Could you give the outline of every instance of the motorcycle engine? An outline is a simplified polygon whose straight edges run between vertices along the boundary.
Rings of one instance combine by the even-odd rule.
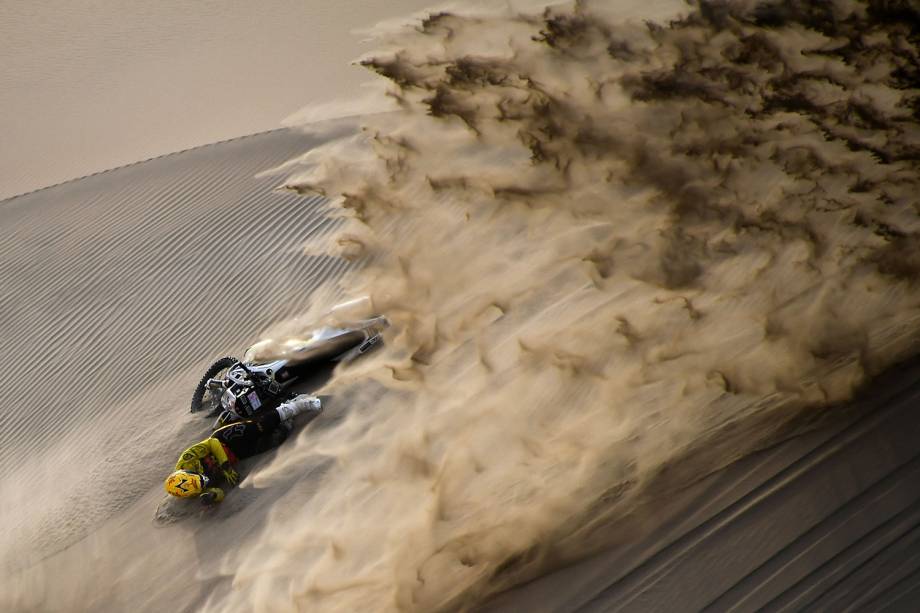
[[[221,407],[225,410],[233,412],[246,417],[252,416],[263,404],[263,400],[259,395],[256,389],[249,387],[245,387],[241,389],[236,386],[232,386],[225,390],[221,398]]]

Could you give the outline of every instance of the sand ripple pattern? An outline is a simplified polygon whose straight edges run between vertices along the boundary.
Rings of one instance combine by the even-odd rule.
[[[188,428],[187,405],[194,382],[209,361],[221,354],[238,352],[271,322],[288,319],[308,309],[317,284],[339,276],[348,263],[336,258],[304,254],[303,243],[324,237],[337,223],[326,218],[322,198],[305,199],[289,192],[274,191],[279,177],[254,177],[312,144],[305,136],[280,130],[162,157],[0,202],[4,240],[0,244],[0,331],[5,367],[5,429],[0,461],[4,561],[17,566],[68,544],[106,516],[134,500],[154,482]]]

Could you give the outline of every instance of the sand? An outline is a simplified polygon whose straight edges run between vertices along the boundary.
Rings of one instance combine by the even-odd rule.
[[[502,595],[483,607],[482,611],[791,611],[814,610],[853,611],[867,610],[914,611],[920,596],[920,456],[915,445],[920,431],[920,416],[916,411],[920,365],[914,361],[882,376],[858,401],[809,432],[752,455],[688,487],[667,487],[629,517],[622,518],[621,540],[616,547]]]
[[[230,590],[207,563],[238,544],[232,533],[256,533],[265,513],[282,511],[279,492],[233,493],[232,511],[204,520],[157,529],[151,518],[161,496],[159,478],[184,440],[192,440],[203,425],[185,413],[194,379],[212,356],[239,349],[261,326],[307,309],[312,283],[339,275],[342,267],[324,267],[300,255],[299,244],[329,224],[317,221],[317,203],[270,191],[276,179],[253,180],[248,174],[311,144],[305,137],[281,131],[202,148],[106,173],[4,203],[5,211],[17,214],[17,228],[42,231],[45,241],[22,240],[17,248],[51,249],[57,266],[66,272],[67,249],[54,249],[54,224],[65,212],[80,210],[79,219],[108,219],[113,239],[102,242],[96,223],[85,223],[83,260],[99,261],[124,241],[136,246],[169,240],[181,245],[201,231],[195,225],[135,224],[138,208],[165,221],[189,213],[188,182],[225,185],[219,197],[196,201],[201,219],[217,213],[262,236],[298,221],[297,230],[256,263],[284,262],[282,291],[248,294],[246,300],[261,300],[259,309],[203,312],[189,332],[163,325],[162,321],[185,321],[190,293],[178,280],[201,288],[218,303],[233,297],[207,278],[242,244],[195,246],[212,257],[186,258],[186,270],[151,281],[169,253],[154,248],[125,268],[126,278],[142,278],[145,291],[125,297],[133,313],[148,313],[151,323],[86,341],[80,340],[85,327],[129,326],[123,319],[99,315],[99,308],[72,309],[58,300],[48,300],[32,315],[56,329],[54,347],[74,349],[70,357],[57,355],[37,336],[13,346],[10,363],[22,369],[13,380],[29,376],[34,360],[42,359],[55,374],[78,368],[81,376],[113,385],[85,399],[49,395],[47,384],[36,388],[16,424],[26,445],[5,445],[4,466],[16,476],[4,483],[5,575],[3,590],[4,610],[195,610],[213,590]],[[615,547],[530,582],[483,605],[483,610],[782,610],[913,610],[920,581],[916,524],[920,485],[915,442],[920,434],[916,384],[920,367],[911,363],[884,376],[854,405],[811,425],[804,434],[747,457],[689,487],[668,481],[647,505],[618,520],[625,526]],[[128,466],[142,474],[113,501],[104,495],[100,506],[75,497],[66,480],[83,483],[66,465],[123,471]],[[68,272],[47,279],[75,294],[76,305],[107,299],[89,284],[99,268],[78,275]],[[118,390],[121,378],[106,374],[109,364],[94,361],[106,357],[132,365],[129,374],[151,380],[152,392],[139,394],[133,386]],[[30,466],[60,473],[53,489],[42,482],[25,497],[13,489]],[[34,304],[48,291],[25,275],[6,277],[9,297],[31,296]],[[14,461],[27,448],[35,454],[25,468]],[[160,296],[160,307],[143,309],[153,296]],[[111,469],[104,460],[112,453],[119,462]],[[10,569],[39,561],[24,573]],[[27,535],[16,545],[10,539],[16,533]],[[133,438],[146,432],[142,445]]]
[[[318,548],[287,550],[266,561],[244,554],[235,580],[253,597],[284,564],[295,560],[307,573],[289,575],[297,604],[353,610],[382,602],[385,609],[432,610],[474,606],[493,593],[634,537],[628,518],[663,509],[648,502],[653,493],[685,487],[783,436],[792,421],[835,408],[887,367],[916,354],[918,322],[916,75],[907,65],[917,54],[915,37],[897,6],[704,4],[699,11],[655,2],[660,26],[623,20],[623,6],[584,2],[534,15],[439,15],[385,39],[364,63],[389,81],[395,116],[365,120],[364,138],[325,144],[304,156],[290,184],[303,192],[334,195],[349,223],[344,229],[369,260],[347,283],[374,296],[394,321],[389,361],[369,374],[394,394],[375,398],[380,421],[347,423],[348,444],[323,439],[322,447],[342,464],[322,485],[330,503],[312,505],[322,530],[278,521]],[[719,597],[719,581],[686,602],[691,610]],[[337,522],[337,509],[361,507],[359,517]],[[333,382],[336,391],[356,390],[349,382]],[[292,466],[280,455],[274,471]],[[676,603],[680,588],[663,590]]]
[[[0,199],[101,170],[203,144],[278,127],[283,118],[307,105],[326,104],[342,109],[360,93],[369,75],[349,63],[366,50],[360,31],[384,19],[406,15],[432,4],[431,0],[403,0],[381,3],[346,0],[335,3],[293,0],[275,0],[257,5],[191,4],[177,0],[148,4],[76,3],[54,0],[40,3],[4,2],[0,7],[0,35],[6,43],[0,49],[0,127],[5,142],[0,152]]]
[[[306,126],[310,136],[273,132],[168,156],[4,201],[4,347],[14,368],[10,395],[22,409],[0,456],[4,610],[41,610],[509,610],[909,608],[916,589],[916,379],[920,313],[914,97],[905,60],[917,51],[908,31],[886,12],[865,14],[849,2],[808,10],[690,9],[666,1],[631,10],[589,2],[535,14],[441,15],[384,35],[367,65],[390,82],[380,110],[354,125]],[[392,322],[383,349],[312,384],[331,399],[325,413],[273,453],[244,468],[244,481],[212,515],[158,528],[150,520],[176,453],[205,434],[206,422],[185,412],[192,385],[209,361],[266,337],[296,336],[337,299],[367,294]],[[64,380],[63,388],[29,385],[39,368]],[[634,18],[639,15],[677,22],[652,27]],[[287,161],[281,174],[252,175]]]
[[[176,555],[168,547],[155,554],[157,539],[190,538],[153,530],[152,513],[162,493],[162,474],[182,446],[202,436],[206,422],[187,413],[193,385],[211,359],[241,351],[270,322],[289,319],[307,310],[321,281],[338,277],[348,262],[303,254],[303,243],[320,238],[336,225],[325,220],[320,202],[273,190],[279,178],[252,179],[254,175],[309,147],[311,139],[282,130],[201,148],[114,170],[3,202],[3,344],[9,366],[8,395],[15,398],[19,417],[10,421],[0,459],[2,467],[3,567],[9,574],[71,546],[68,552],[43,564],[23,583],[7,573],[3,609],[71,610],[75,608],[121,610],[135,605],[158,610],[157,599],[144,603],[143,589],[122,577],[132,563],[159,589],[172,591],[163,559]],[[193,561],[197,549],[181,547]]]

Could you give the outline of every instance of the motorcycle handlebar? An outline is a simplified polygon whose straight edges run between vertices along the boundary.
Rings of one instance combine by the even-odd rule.
[[[253,385],[257,385],[260,383],[257,379],[256,374],[249,370],[245,364],[241,361],[237,363],[243,371],[248,375],[250,381]]]
[[[238,364],[250,377],[252,376],[252,372],[247,368],[244,362],[240,361]]]

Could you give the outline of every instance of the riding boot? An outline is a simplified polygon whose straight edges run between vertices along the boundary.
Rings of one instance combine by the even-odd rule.
[[[308,411],[317,414],[322,411],[322,407],[320,399],[314,396],[304,394],[296,397],[283,403],[276,408],[282,422],[284,422],[300,414]]]

